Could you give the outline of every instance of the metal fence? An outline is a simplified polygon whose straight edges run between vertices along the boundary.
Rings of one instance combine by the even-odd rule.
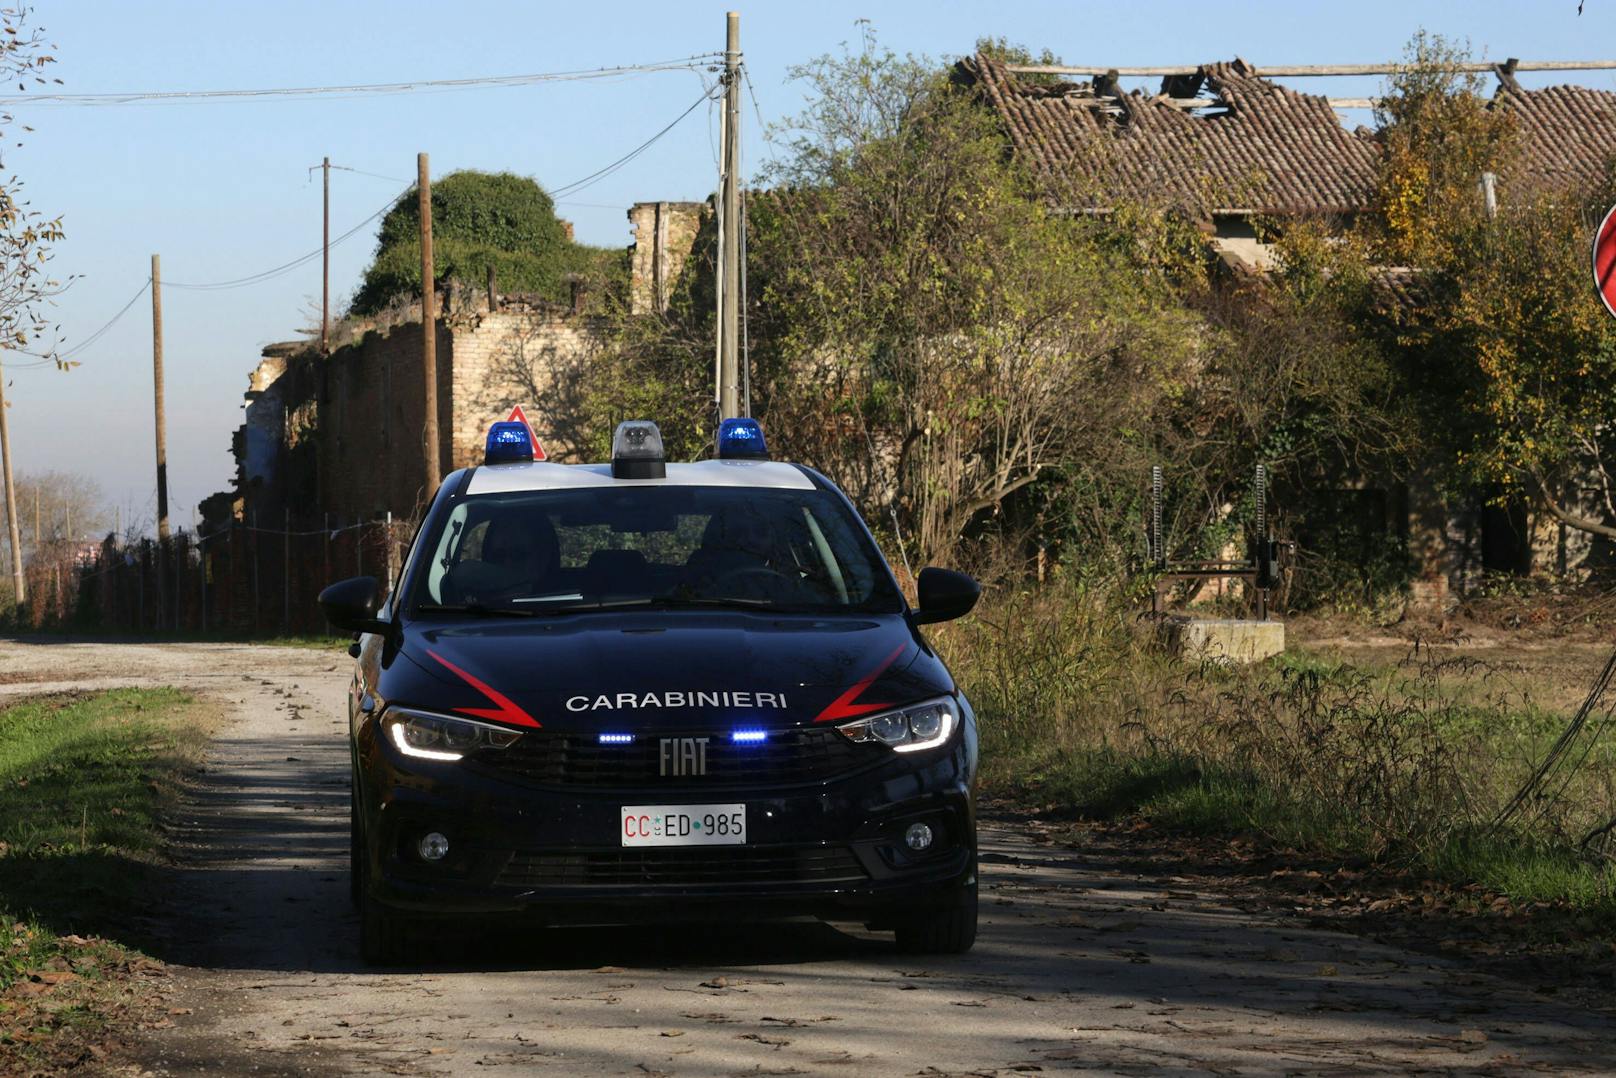
[[[409,525],[387,519],[329,528],[294,530],[289,521],[279,529],[242,522],[202,537],[183,531],[163,541],[148,538],[124,543],[110,536],[95,551],[78,550],[53,560],[37,559],[29,568],[30,598],[21,618],[36,627],[73,627],[90,630],[203,634],[316,634],[329,630],[315,603],[320,590],[336,579],[367,574],[386,580],[395,577],[409,538]]]

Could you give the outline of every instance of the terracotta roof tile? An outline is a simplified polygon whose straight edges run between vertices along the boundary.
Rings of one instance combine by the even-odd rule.
[[[1209,110],[1188,111],[1137,91],[1119,98],[1097,96],[1091,83],[1031,84],[1018,79],[1000,62],[980,55],[959,62],[958,68],[1002,118],[1014,148],[1072,205],[1100,208],[1118,196],[1166,200],[1204,214],[1245,209],[1268,213],[1350,212],[1368,208],[1374,197],[1379,142],[1368,128],[1346,131],[1325,97],[1300,93],[1259,77],[1242,61],[1203,65],[1197,75],[1211,95]],[[1564,85],[1540,90],[1499,89],[1494,105],[1514,113],[1522,138],[1524,173],[1534,182],[1584,181],[1599,176],[1616,150],[1616,93]]]

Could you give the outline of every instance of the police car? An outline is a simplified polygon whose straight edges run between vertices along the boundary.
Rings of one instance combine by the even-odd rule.
[[[525,423],[494,424],[483,464],[451,473],[436,493],[390,595],[368,576],[331,584],[319,598],[330,624],[359,634],[350,696],[353,885],[367,961],[397,961],[437,924],[509,913],[534,926],[817,916],[891,931],[906,952],[965,952],[974,942],[977,918],[977,853],[973,801],[978,741],[972,709],[919,627],[966,614],[980,593],[971,577],[934,567],[918,574],[918,607],[909,606],[865,525],[839,488],[811,468],[769,460],[759,424],[746,418],[722,424],[714,460],[668,464],[657,425],[635,420],[618,426],[609,465],[536,463]]]

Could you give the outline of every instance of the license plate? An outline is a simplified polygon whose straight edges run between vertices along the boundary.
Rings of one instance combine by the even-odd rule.
[[[745,843],[745,804],[740,804],[623,806],[621,810],[621,845],[625,847],[670,846],[709,846],[740,845]]]

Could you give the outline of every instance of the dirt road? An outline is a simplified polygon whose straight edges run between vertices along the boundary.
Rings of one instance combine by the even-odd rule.
[[[975,951],[964,957],[924,961],[897,955],[887,939],[851,926],[793,925],[746,929],[589,930],[444,943],[434,961],[404,971],[371,972],[358,964],[346,883],[347,778],[341,705],[349,661],[340,653],[237,645],[0,645],[0,693],[131,684],[174,684],[214,696],[230,710],[200,789],[173,831],[178,862],[157,922],[165,937],[159,955],[174,964],[173,1028],[155,1032],[139,1063],[156,1074],[987,1074],[1070,1070],[1112,1073],[1616,1072],[1616,1028],[1606,1015],[1588,1013],[1424,955],[1307,927],[1287,916],[1246,913],[1202,881],[1121,868],[1121,848],[1064,848],[1033,827],[988,824],[983,833],[984,926]]]

